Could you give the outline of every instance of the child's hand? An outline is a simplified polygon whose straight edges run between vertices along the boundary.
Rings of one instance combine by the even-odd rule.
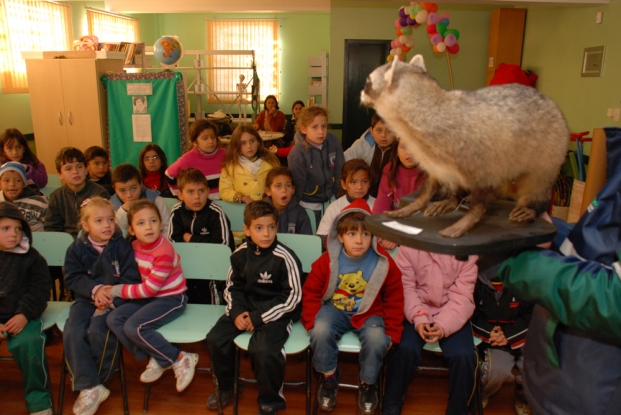
[[[112,286],[102,286],[96,292],[94,297],[94,301],[97,308],[108,308],[112,302],[112,298],[110,294]]]
[[[433,323],[429,325],[429,329],[426,332],[426,336],[425,341],[429,343],[433,343],[441,339],[442,337],[442,331],[440,327],[436,324]]]
[[[422,339],[426,340],[426,335],[427,331],[429,328],[429,323],[418,323],[420,324],[416,325],[415,329]]]
[[[27,325],[28,321],[24,314],[19,313],[15,315],[4,324],[4,329],[1,331],[16,335],[20,333],[26,325]]]
[[[499,326],[495,326],[490,335],[490,343],[493,347],[494,346],[502,347],[507,345],[508,341],[505,336],[503,331],[502,330]]]
[[[245,195],[247,196],[243,196],[241,200],[243,200],[241,201],[247,205],[253,202],[253,199],[249,196]]]
[[[238,315],[234,322],[235,325],[238,330],[248,330],[248,324],[252,325],[250,321],[249,312],[245,312],[239,315]]]
[[[278,149],[278,147],[277,146],[272,144],[269,148],[269,151],[275,154],[277,153]]]
[[[389,251],[395,249],[397,246],[397,244],[395,243],[382,238],[378,238],[378,241],[380,245],[381,246],[385,249]]]
[[[253,123],[252,126],[254,129],[259,130],[260,125],[257,123]]]
[[[185,232],[187,233],[184,233],[183,238],[184,242],[190,242],[190,240],[192,236],[192,235],[193,234]]]

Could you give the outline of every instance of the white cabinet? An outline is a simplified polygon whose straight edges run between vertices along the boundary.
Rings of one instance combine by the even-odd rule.
[[[319,104],[327,108],[328,106],[327,88],[328,62],[327,54],[325,50],[322,50],[321,56],[308,57],[308,76],[310,85],[308,86],[309,102],[308,101],[309,106],[315,104]]]

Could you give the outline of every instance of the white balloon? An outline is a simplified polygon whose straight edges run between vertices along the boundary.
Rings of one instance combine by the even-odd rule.
[[[423,10],[419,12],[418,12],[415,19],[417,23],[422,24],[427,21],[428,12],[427,10]]]
[[[444,42],[441,42],[436,45],[437,47],[438,52],[442,53],[443,52],[446,50],[446,44],[445,46]]]
[[[400,48],[396,48],[395,51],[395,56],[398,56],[403,54],[403,50]]]
[[[399,38],[399,42],[402,44],[407,44],[408,40],[410,39],[409,36],[405,35],[401,35]]]
[[[405,43],[406,45],[407,46],[411,48],[412,47],[413,47],[415,42],[413,38],[409,38],[407,42]]]

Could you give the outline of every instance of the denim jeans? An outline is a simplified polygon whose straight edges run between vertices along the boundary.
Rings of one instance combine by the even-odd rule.
[[[316,316],[314,326],[310,333],[310,340],[313,353],[313,363],[316,370],[321,373],[326,373],[336,369],[338,358],[338,348],[337,343],[346,331],[352,331],[357,334],[361,343],[361,349],[359,354],[360,372],[360,377],[365,384],[375,384],[378,375],[383,363],[383,359],[389,347],[391,340],[385,333],[383,317],[375,315],[368,317],[361,328],[354,328],[351,323],[352,316],[335,308],[331,302],[326,302],[320,309]]]
[[[170,367],[178,358],[180,351],[178,347],[173,345],[160,334],[156,329],[178,318],[186,308],[187,300],[186,294],[167,297],[157,297],[140,300],[131,300],[109,313],[107,320],[108,326],[121,342],[139,361],[149,356],[153,357],[162,368]]]

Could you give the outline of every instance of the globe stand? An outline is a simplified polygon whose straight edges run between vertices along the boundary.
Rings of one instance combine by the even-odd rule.
[[[556,234],[555,226],[541,218],[537,218],[533,223],[520,225],[508,221],[509,214],[515,206],[514,202],[496,201],[487,205],[487,210],[478,224],[466,234],[459,238],[447,238],[440,235],[439,231],[451,225],[465,215],[466,211],[461,209],[442,216],[426,216],[420,211],[407,218],[397,219],[390,218],[384,214],[368,216],[365,221],[368,230],[377,236],[402,245],[425,251],[456,256],[462,258],[472,255],[492,254],[533,247],[539,244],[552,241]],[[420,233],[415,235],[402,230],[393,229],[383,224],[393,221],[412,227],[422,229]],[[401,199],[402,207],[416,199],[410,195]]]

